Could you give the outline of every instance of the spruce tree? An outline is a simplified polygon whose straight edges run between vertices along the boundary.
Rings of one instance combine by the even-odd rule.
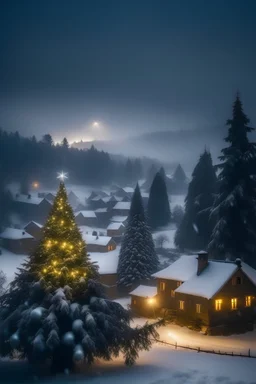
[[[23,264],[11,285],[11,290],[6,296],[9,305],[16,306],[22,298],[28,295],[31,283],[42,279],[46,284],[48,288],[53,291],[59,287],[63,287],[67,285],[74,290],[73,296],[77,290],[82,289],[80,282],[97,277],[97,269],[90,261],[86,249],[86,245],[76,224],[74,214],[72,209],[68,202],[66,190],[63,182],[61,182],[49,216],[43,230],[43,237],[33,254],[30,255],[27,261]]]
[[[207,248],[213,228],[213,221],[210,217],[210,212],[215,198],[216,190],[216,176],[212,161],[211,154],[206,149],[202,155],[201,155],[197,164],[192,174],[192,179],[189,185],[187,195],[185,201],[185,212],[175,236],[175,243],[179,248],[184,249],[198,250]]]
[[[151,186],[150,191],[148,203],[147,210],[148,219],[150,227],[155,230],[156,229],[164,226],[170,223],[171,219],[171,214],[169,201],[167,191],[166,185],[165,181],[159,172],[157,172]]]
[[[187,178],[185,173],[183,169],[179,163],[174,173],[172,178],[171,189],[173,193],[178,194],[182,194],[186,192],[187,188]]]
[[[256,149],[256,145],[248,140],[248,133],[252,132],[254,129],[248,126],[250,121],[244,112],[243,107],[238,94],[233,105],[233,117],[227,121],[228,130],[228,134],[225,140],[229,145],[223,149],[220,157],[221,163],[219,166],[220,172],[218,177],[219,193],[215,201],[212,214],[217,220],[216,226],[214,228],[209,248],[212,253],[218,257],[238,258],[242,258],[247,262],[254,266],[256,265],[256,210],[255,202],[256,180],[255,169]]]
[[[141,281],[146,280],[151,278],[152,273],[156,272],[158,265],[158,258],[156,254],[154,244],[151,233],[147,224],[140,191],[138,184],[137,183],[132,199],[127,226],[124,235],[119,256],[118,271],[118,285],[128,287],[138,283]]]

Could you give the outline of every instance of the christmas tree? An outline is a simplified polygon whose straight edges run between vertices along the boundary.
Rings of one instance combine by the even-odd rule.
[[[91,278],[97,276],[96,268],[91,264],[86,251],[86,247],[76,226],[72,210],[68,203],[64,183],[61,182],[51,213],[45,226],[43,239],[36,251],[20,271],[11,287],[10,292],[6,294],[0,309],[0,355],[10,357],[17,351],[31,363],[48,366],[50,361],[52,373],[63,372],[67,370],[73,371],[77,363],[90,364],[96,359],[100,358],[108,361],[113,357],[117,357],[121,352],[127,365],[133,364],[137,358],[140,350],[149,350],[153,339],[157,337],[156,327],[162,324],[162,322],[134,328],[130,326],[131,314],[119,304],[105,298],[101,284]]]
[[[63,287],[67,285],[73,289],[73,296],[77,290],[81,289],[86,280],[97,277],[97,268],[90,262],[85,243],[75,221],[73,210],[69,204],[64,182],[61,180],[58,192],[55,199],[50,213],[43,230],[43,237],[36,250],[23,265],[12,284],[10,292],[2,298],[2,302],[6,298],[10,306],[12,300],[14,308],[20,302],[20,296],[28,295],[31,283],[42,279],[45,283],[47,287],[53,291],[59,287]]]
[[[213,218],[210,219],[210,211],[214,201],[216,190],[216,177],[212,162],[211,153],[205,150],[203,154],[201,155],[197,164],[192,174],[192,179],[189,185],[187,195],[185,201],[185,212],[175,236],[175,244],[182,249],[187,249],[198,250],[207,248],[213,228]]]
[[[124,286],[128,287],[138,283],[144,280],[150,279],[152,273],[156,272],[158,265],[158,258],[156,254],[152,235],[147,224],[140,191],[138,184],[137,183],[132,199],[128,222],[124,235],[119,256],[118,271],[119,278],[118,282],[119,286]]]
[[[256,151],[256,147],[255,143],[251,143],[248,138],[248,134],[254,130],[248,125],[250,121],[243,111],[243,107],[238,94],[233,106],[233,117],[227,121],[228,128],[228,134],[225,140],[230,145],[223,149],[220,158],[222,162],[219,166],[220,172],[218,177],[219,193],[215,201],[212,214],[216,219],[217,223],[213,231],[209,248],[213,255],[225,257],[234,259],[238,257],[242,258],[253,266],[256,266],[256,259],[255,255],[256,251],[256,206],[255,202],[256,180],[255,167]]]
[[[156,229],[160,227],[164,226],[170,223],[171,217],[170,206],[167,191],[165,180],[159,172],[157,172],[154,179],[150,189],[147,211],[148,216],[149,224],[152,229]]]

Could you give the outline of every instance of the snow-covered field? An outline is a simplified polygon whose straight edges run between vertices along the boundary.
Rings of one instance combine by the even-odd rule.
[[[156,240],[159,236],[164,235],[166,239],[163,244],[163,248],[168,249],[175,248],[174,242],[174,238],[176,230],[176,226],[172,225],[168,227],[163,229],[164,230],[155,231],[157,232],[153,233],[153,239]]]

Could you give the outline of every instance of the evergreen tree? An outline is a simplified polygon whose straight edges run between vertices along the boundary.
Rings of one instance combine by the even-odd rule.
[[[83,287],[81,283],[91,278],[97,277],[97,271],[95,266],[90,262],[85,243],[79,230],[75,222],[75,218],[71,207],[68,202],[66,190],[63,182],[61,182],[48,219],[43,229],[43,238],[35,251],[28,259],[19,271],[11,285],[10,293],[3,297],[1,301],[7,300],[8,304],[14,307],[18,304],[20,300],[28,295],[31,283],[42,279],[52,291],[60,287],[68,286],[73,289],[73,294],[75,297],[76,291],[80,291]]]
[[[183,183],[185,182],[187,178],[186,179],[186,175],[183,169],[179,163],[173,175],[173,181],[177,183]]]
[[[233,105],[233,114],[232,119],[227,120],[228,134],[225,140],[230,145],[223,149],[220,157],[221,163],[219,166],[220,172],[218,177],[219,189],[219,193],[215,201],[212,214],[217,219],[217,223],[214,229],[209,247],[210,251],[219,257],[238,258],[242,258],[247,262],[254,266],[256,265],[256,210],[255,201],[256,179],[255,171],[256,145],[248,140],[248,134],[254,130],[248,126],[250,121],[244,112],[242,104],[238,94]]]
[[[124,286],[128,287],[140,282],[142,280],[150,279],[152,273],[156,272],[158,265],[158,258],[156,254],[154,244],[151,233],[147,224],[144,211],[140,190],[137,183],[132,199],[128,222],[124,235],[119,256],[118,271],[119,278],[118,283],[119,286]]]
[[[150,189],[147,211],[148,218],[150,227],[154,229],[164,226],[170,223],[171,218],[171,214],[169,201],[167,191],[166,185],[165,181],[158,171],[154,179]]]
[[[70,148],[69,147],[69,144],[67,139],[65,136],[61,143],[61,146],[66,149]]]
[[[157,172],[157,168],[156,168],[155,164],[152,164],[150,168],[148,169],[145,183],[143,184],[143,188],[149,189],[151,186],[155,176]]]
[[[44,143],[45,145],[52,146],[53,144],[53,140],[51,135],[49,134],[45,134],[44,136],[43,134],[42,143]]]
[[[216,192],[216,177],[210,152],[206,151],[201,155],[197,164],[192,174],[192,179],[189,185],[187,195],[185,201],[185,212],[175,236],[175,245],[182,249],[191,249],[196,250],[205,249],[208,245],[213,227],[213,221],[210,217],[210,213],[214,200]]]
[[[125,165],[125,175],[124,173],[125,178],[124,182],[128,184],[132,183],[134,175],[134,169],[131,159],[130,161],[129,157]]]

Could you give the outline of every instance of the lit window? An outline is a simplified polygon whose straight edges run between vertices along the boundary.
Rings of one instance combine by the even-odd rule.
[[[108,251],[112,251],[113,250],[113,246],[111,245],[108,246]]]
[[[231,308],[232,310],[236,310],[237,308],[237,298],[232,298],[231,301]]]
[[[136,301],[137,300],[133,299],[133,304],[136,305]]]
[[[251,296],[246,296],[245,299],[245,303],[246,307],[250,307],[251,305]]]
[[[179,287],[182,283],[183,282],[177,281],[177,287]]]
[[[179,308],[180,310],[184,310],[184,301],[179,301]]]
[[[160,291],[165,291],[166,284],[164,283],[166,282],[160,282]]]
[[[175,296],[175,291],[173,290],[171,290],[171,297],[174,298]]]
[[[219,300],[215,300],[215,309],[216,311],[220,311],[222,306],[222,300],[218,299]]]
[[[196,304],[196,313],[201,313],[201,304]]]

